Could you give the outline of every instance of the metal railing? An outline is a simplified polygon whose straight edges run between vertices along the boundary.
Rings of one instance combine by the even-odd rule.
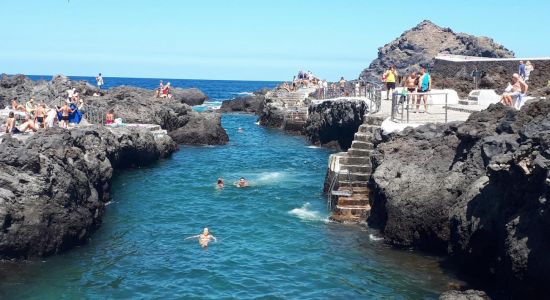
[[[86,106],[84,110],[84,115],[87,121],[91,124],[97,124],[101,125],[105,124],[105,119],[106,111],[103,110],[98,108]]]
[[[334,188],[337,182],[339,185],[339,177],[341,173],[340,171],[336,172],[334,172],[334,175],[329,186],[328,192],[327,195],[327,207],[328,211],[332,211],[333,205],[333,196],[339,197],[341,196],[345,196],[349,197],[353,195],[353,185],[351,179],[351,175],[349,170],[345,170],[347,174],[349,185],[349,191],[335,191]]]
[[[343,89],[339,86],[332,88],[331,87],[322,90],[318,88],[316,91],[311,94],[311,97],[318,100],[341,98],[367,98],[369,103],[369,114],[373,114],[380,111],[381,105],[382,95],[381,97],[382,87],[380,84],[372,82],[366,82],[362,81],[358,89],[355,89],[355,85],[351,82],[346,84]]]
[[[396,92],[392,96],[391,120],[395,122],[407,123],[416,122],[448,122],[448,93],[407,93],[406,95]],[[428,103],[433,101],[432,96],[444,96],[444,103],[440,104]],[[415,113],[414,117],[411,117],[411,112]],[[423,111],[419,109],[423,107]]]

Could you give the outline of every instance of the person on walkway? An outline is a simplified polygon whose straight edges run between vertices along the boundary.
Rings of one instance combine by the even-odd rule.
[[[198,238],[199,244],[202,248],[204,248],[208,247],[209,242],[213,240],[215,242],[217,242],[217,238],[210,234],[208,228],[204,228],[202,233],[198,235],[192,236],[185,239]]]
[[[534,69],[534,65],[529,61],[527,61],[525,67],[525,81],[528,81],[530,76],[530,74]]]
[[[519,76],[523,79],[525,80],[526,76],[526,66],[522,60],[520,60],[519,64],[518,73],[519,71]]]
[[[325,78],[322,82],[323,86],[323,99],[326,99],[327,94],[328,90],[328,83],[326,79]]]
[[[416,73],[417,72],[413,72],[408,75],[406,79],[405,78],[404,86],[410,94],[415,93],[417,87],[419,83],[419,79]],[[409,95],[409,100],[411,105],[410,108],[414,107],[416,100],[416,96],[414,95]]]
[[[104,85],[104,81],[101,73],[100,72],[96,78],[96,82],[99,90],[101,90],[102,86]]]
[[[318,82],[318,99],[324,99],[324,88],[323,81],[321,80],[319,81]]]
[[[345,77],[341,77],[341,79],[339,81],[339,85],[341,96],[344,96],[345,94],[346,81],[347,82],[344,78]]]
[[[390,95],[392,95],[396,87],[396,81],[398,74],[395,65],[390,67],[390,69],[385,72],[383,76],[383,80],[385,81],[387,92],[386,100],[389,100]]]
[[[418,87],[417,91],[421,94],[418,97],[418,99],[416,107],[416,111],[419,111],[419,107],[421,102],[423,101],[424,103],[424,108],[425,108],[424,112],[428,112],[427,99],[428,97],[427,92],[428,94],[432,87],[432,79],[430,75],[423,66],[420,72]]]

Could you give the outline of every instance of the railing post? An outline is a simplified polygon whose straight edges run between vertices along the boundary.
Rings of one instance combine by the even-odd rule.
[[[447,123],[448,119],[448,93],[446,93],[445,96],[445,123]]]
[[[409,92],[409,95],[407,97],[407,123],[409,123],[409,117],[410,109],[409,104],[410,106],[410,100],[412,96],[411,96]]]

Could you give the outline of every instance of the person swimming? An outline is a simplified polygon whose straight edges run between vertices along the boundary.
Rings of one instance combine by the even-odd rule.
[[[208,228],[204,228],[203,233],[193,236],[187,238],[185,239],[198,238],[199,244],[202,248],[204,248],[208,247],[209,242],[212,240],[215,242],[217,242],[217,238],[210,234]]]
[[[222,178],[218,178],[217,181],[217,188],[220,189],[224,187],[224,182]]]
[[[239,181],[237,183],[236,181],[236,186],[240,188],[247,187],[248,187],[248,183],[245,179],[244,177],[241,177]]]

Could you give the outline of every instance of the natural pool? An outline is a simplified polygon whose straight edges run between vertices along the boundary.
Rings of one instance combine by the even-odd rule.
[[[0,299],[100,299],[249,298],[340,299],[412,299],[437,298],[453,278],[439,267],[439,259],[404,251],[394,250],[373,239],[373,233],[361,227],[328,223],[324,197],[321,193],[329,150],[308,146],[302,138],[290,136],[255,125],[255,116],[225,115],[222,122],[231,138],[230,145],[211,147],[184,147],[171,158],[148,167],[119,172],[112,183],[113,201],[108,207],[103,224],[89,244],[59,256],[33,262],[0,264]],[[199,233],[206,226],[220,240],[206,249],[200,248],[196,240],[183,240],[187,236]],[[251,181],[252,187],[241,189],[231,186],[242,175]],[[223,177],[228,185],[222,190],[215,190],[216,177]]]

